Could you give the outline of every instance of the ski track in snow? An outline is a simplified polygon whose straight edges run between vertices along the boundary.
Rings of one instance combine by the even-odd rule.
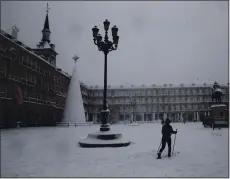
[[[156,153],[160,144],[161,134],[161,124],[142,124],[139,126],[117,125],[112,125],[112,131],[121,131],[125,139],[129,139],[133,142],[130,146],[122,148],[97,148],[93,149],[81,148],[78,145],[78,140],[86,137],[89,133],[93,133],[99,130],[99,125],[71,127],[67,128],[63,127],[26,128],[5,130],[1,130],[1,173],[2,177],[228,177],[228,129],[214,130],[202,127],[201,123],[191,124],[172,123],[173,128],[178,130],[174,153],[177,154],[170,159],[166,157],[159,160],[156,159]],[[167,144],[165,149],[161,156],[167,155]],[[172,135],[172,143],[175,140]]]

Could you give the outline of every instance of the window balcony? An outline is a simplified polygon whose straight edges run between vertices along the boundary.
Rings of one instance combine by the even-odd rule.
[[[31,103],[39,104],[44,105],[52,106],[54,107],[63,108],[64,106],[64,104],[58,104],[55,102],[50,100],[46,100],[38,98],[36,98],[29,96],[24,96],[24,102]]]
[[[6,98],[6,93],[4,91],[0,91],[0,98]]]
[[[0,69],[0,76],[5,77],[6,77],[6,70],[2,69]]]

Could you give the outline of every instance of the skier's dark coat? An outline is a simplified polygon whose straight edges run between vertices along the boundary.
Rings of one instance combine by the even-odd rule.
[[[173,131],[173,129],[171,125],[167,123],[163,125],[162,130],[162,139],[165,140],[166,140],[171,137],[172,134],[176,134],[176,131]]]

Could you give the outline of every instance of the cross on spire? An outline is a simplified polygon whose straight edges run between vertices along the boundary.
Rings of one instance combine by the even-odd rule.
[[[47,2],[46,12],[48,13],[50,9],[49,4]]]

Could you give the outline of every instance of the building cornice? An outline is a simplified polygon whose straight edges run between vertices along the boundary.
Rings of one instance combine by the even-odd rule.
[[[118,86],[108,86],[107,90],[140,90],[147,89],[145,90],[152,89],[162,89],[179,88],[181,89],[186,88],[199,88],[210,87],[210,88],[214,85],[212,84],[205,84],[207,83],[201,84],[196,84],[192,83],[194,84],[186,84],[180,85],[182,84],[176,85],[172,84],[168,85],[152,85],[148,86],[144,85],[135,85],[126,86],[122,85]],[[91,86],[87,88],[90,90],[100,90],[104,89],[103,86],[101,86],[95,85],[97,86]],[[230,85],[226,84],[220,84],[220,86],[224,87],[228,87]]]

